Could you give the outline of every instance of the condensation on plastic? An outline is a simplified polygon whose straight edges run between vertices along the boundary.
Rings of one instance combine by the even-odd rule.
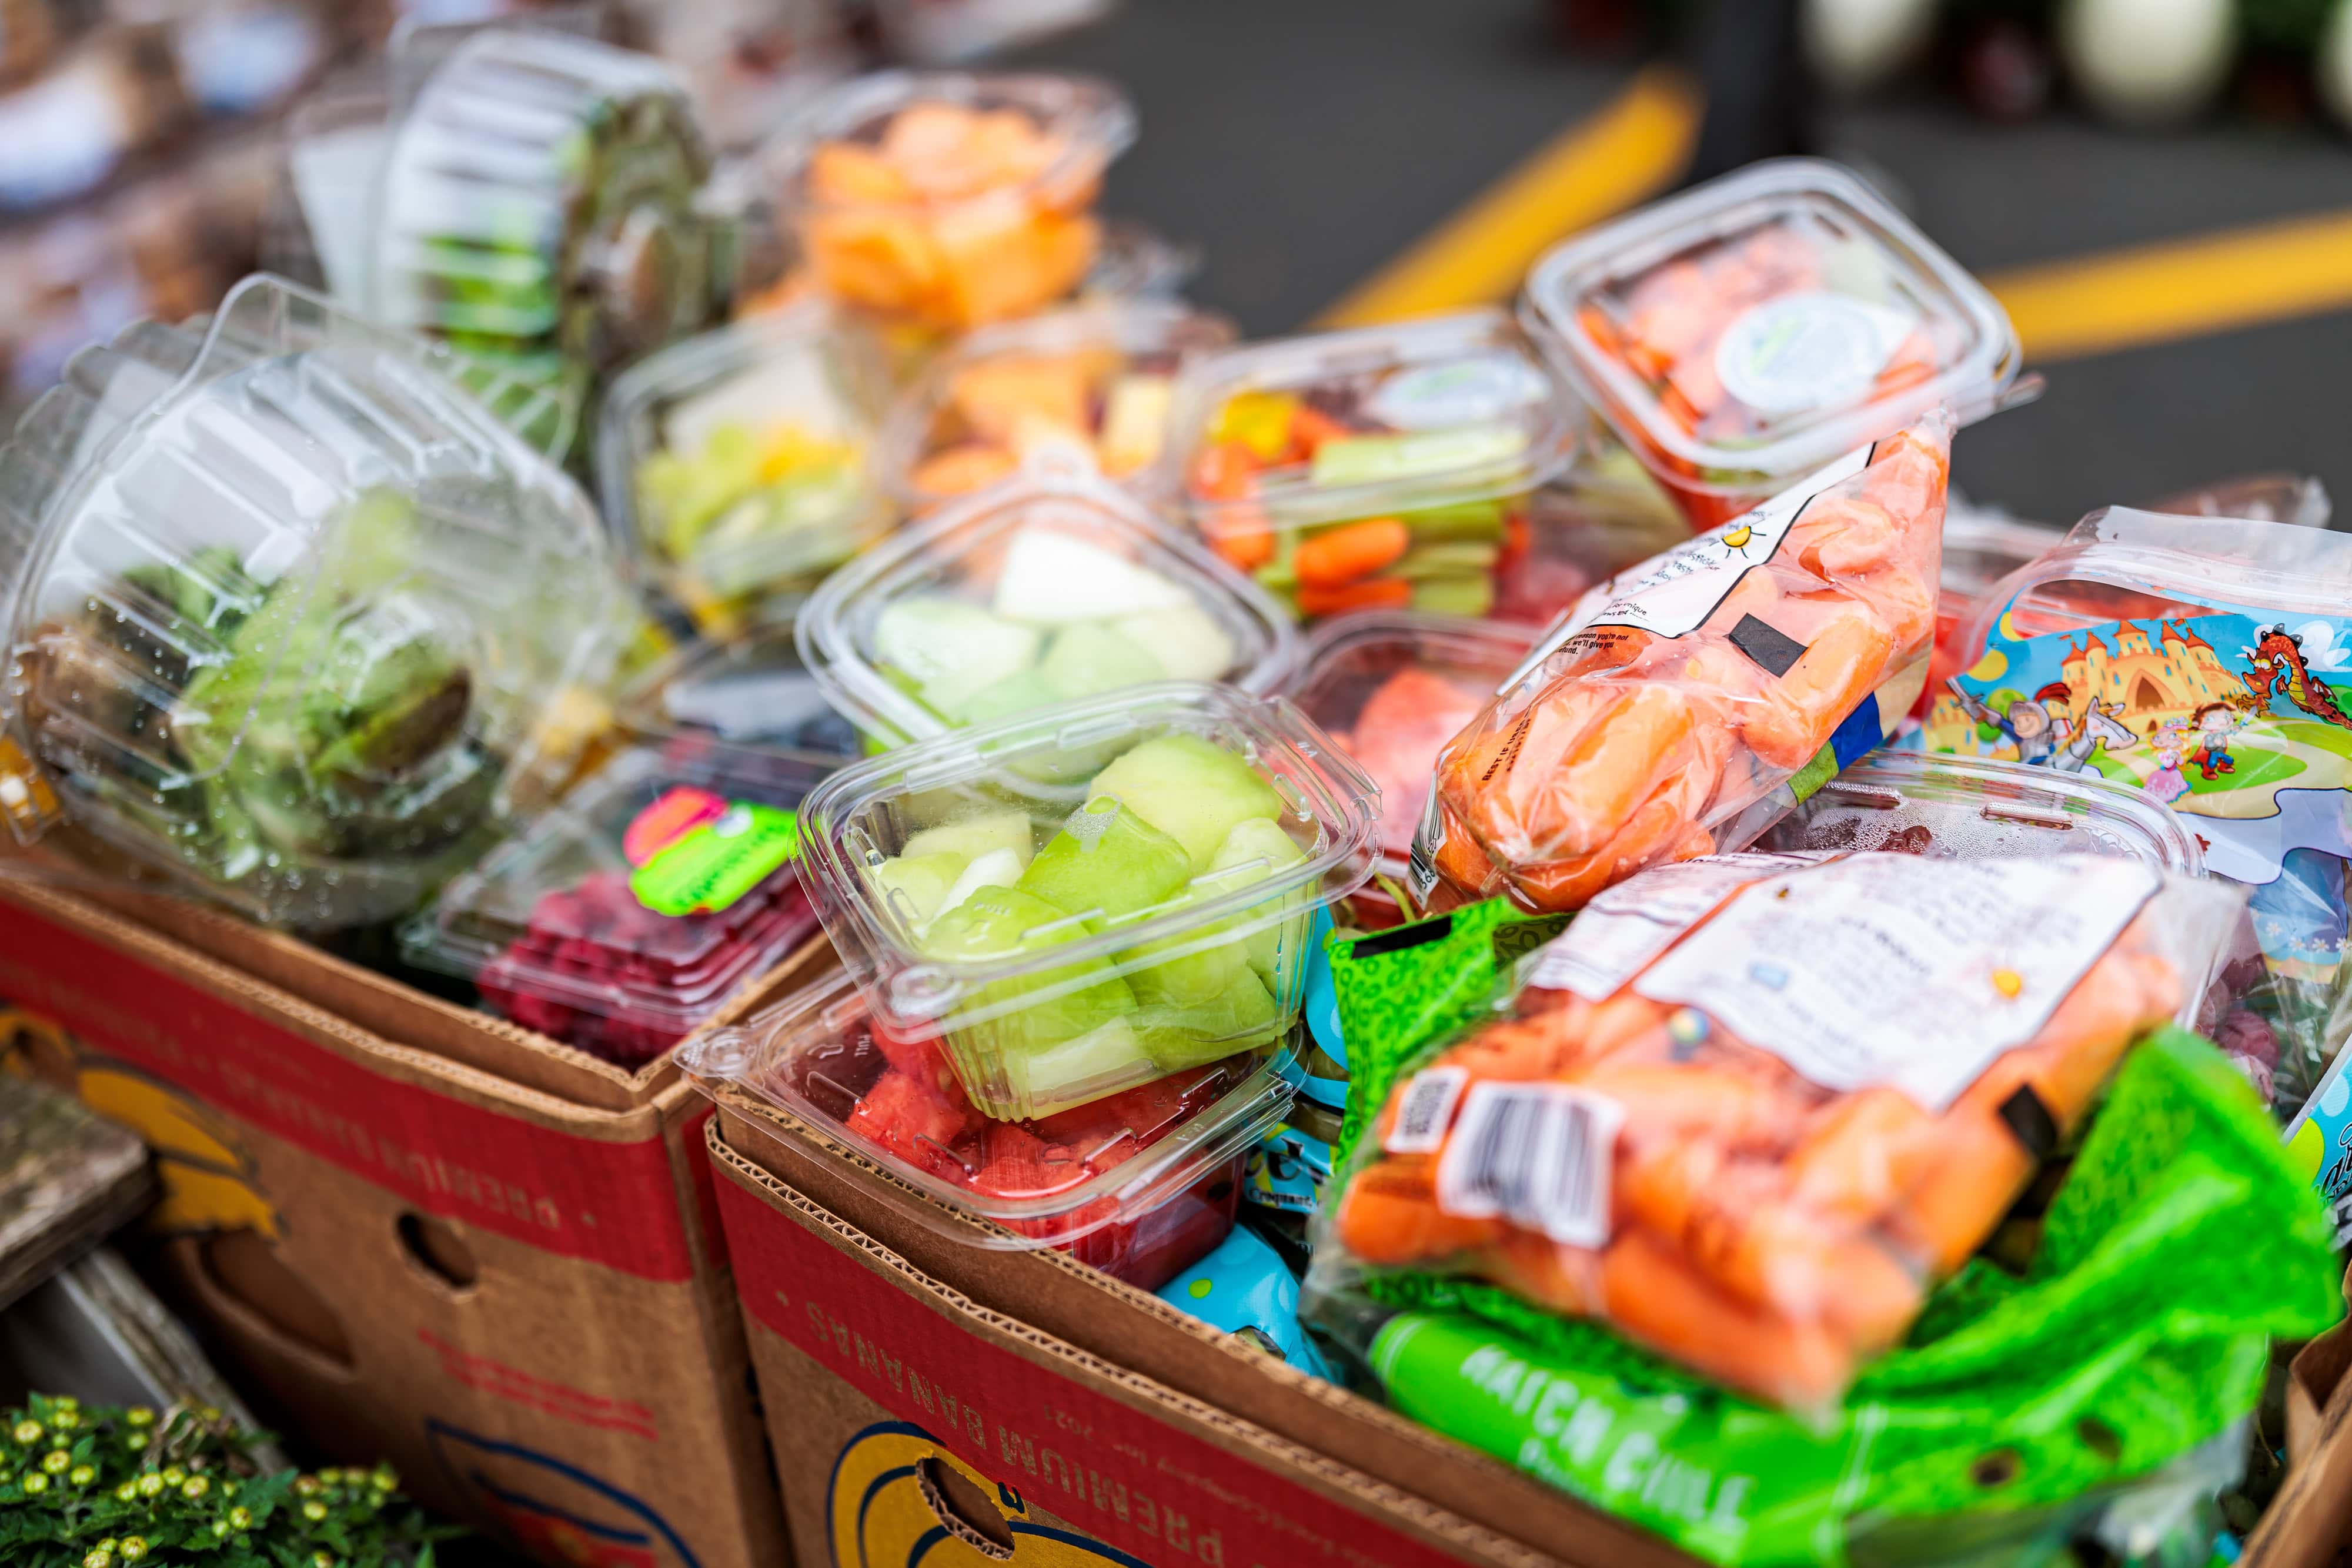
[[[698,620],[727,631],[762,599],[806,588],[887,530],[893,514],[880,485],[877,444],[888,397],[888,375],[878,343],[819,300],[810,300],[782,312],[754,318],[671,344],[616,376],[605,396],[595,456],[603,511],[637,568]],[[731,392],[746,403],[728,411],[753,442],[789,432],[857,449],[858,483],[817,516],[757,528],[740,538],[697,538],[681,555],[663,541],[670,523],[646,483],[648,460],[659,455],[691,464],[709,455],[679,447],[678,414]],[[719,506],[708,531],[724,533],[729,517],[770,495],[773,478],[762,473]],[[745,388],[774,388],[791,407],[744,398]],[[719,427],[696,427],[706,442]]]
[[[1530,324],[1564,365],[1577,389],[1706,527],[1745,509],[1851,447],[1890,433],[1938,403],[1954,409],[1964,424],[1994,412],[2016,379],[2022,351],[2013,328],[1997,299],[1861,179],[1835,163],[1799,159],[1770,161],[1722,178],[1563,243],[1538,259],[1525,295]],[[1832,310],[1857,307],[1906,319],[1906,330],[1929,350],[1918,375],[1891,385],[1876,364],[1852,390],[1831,348],[1868,359],[1874,351],[1853,330],[1824,348],[1826,362],[1788,366],[1787,374],[1822,377],[1826,403],[1793,397],[1789,410],[1750,409],[1724,386],[1717,346],[1735,321],[1776,300],[1829,295]],[[1647,374],[1626,362],[1622,341],[1630,332],[1657,362]],[[1705,414],[1727,408],[1740,415],[1738,429],[1701,434]],[[1668,411],[1667,397],[1690,413],[1680,419]]]
[[[536,395],[434,346],[367,324],[277,278],[241,283],[209,321],[139,325],[75,357],[63,382],[27,412],[0,463],[10,658],[5,692],[8,734],[74,828],[264,922],[316,928],[365,923],[409,910],[515,805],[529,803],[568,769],[581,737],[563,733],[565,701],[609,674],[625,595],[587,497],[458,385],[528,408]],[[47,825],[10,810],[20,842]]]
[[[1654,956],[1599,1003],[1563,989],[1531,988],[1399,1071],[1380,1113],[1333,1185],[1318,1236],[1310,1293],[1344,1300],[1370,1271],[1399,1269],[1472,1275],[1559,1316],[1599,1319],[1629,1339],[1736,1390],[1801,1413],[1831,1409],[1861,1367],[1900,1343],[1933,1286],[1958,1268],[1989,1237],[2050,1151],[2076,1127],[2131,1042],[2159,1025],[2193,1020],[2242,899],[2218,882],[2154,871],[2154,894],[2026,1041],[1996,1056],[1940,1111],[1885,1084],[1842,1092],[1819,1085],[1701,1009],[1653,1000],[1637,990]],[[1601,1241],[1579,1246],[1506,1217],[1475,1218],[1440,1206],[1438,1171],[1473,1085],[1499,1082],[1566,1085],[1614,1106]],[[1925,896],[1946,865],[1905,856],[1858,855],[1797,869],[1764,856],[1691,923],[1685,943],[1754,887],[1778,880],[1790,895],[1844,866],[1902,873]],[[1420,1071],[1459,1066],[1465,1084],[1440,1113],[1426,1152],[1389,1153],[1400,1104]],[[1808,955],[1820,973],[1867,967],[1879,956],[1868,947]],[[1613,895],[1638,912],[1644,889],[1637,879]]]
[[[1257,529],[1293,531],[1367,517],[1411,517],[1413,512],[1521,495],[1560,476],[1575,455],[1581,411],[1552,368],[1507,311],[1488,309],[1244,344],[1202,360],[1180,378],[1169,419],[1169,446],[1157,490],[1182,497],[1192,523],[1210,538]],[[1219,498],[1195,486],[1196,465],[1224,404],[1247,392],[1286,392],[1311,404],[1319,397],[1352,397],[1370,402],[1394,376],[1483,363],[1509,364],[1522,373],[1522,384],[1495,410],[1465,423],[1509,425],[1525,443],[1506,456],[1481,453],[1448,468],[1353,485],[1316,485],[1307,462],[1290,461],[1258,476],[1258,486],[1247,498]],[[1356,434],[1373,435],[1393,429],[1366,413],[1373,426]]]
[[[823,580],[795,620],[799,655],[834,706],[868,737],[888,747],[949,734],[959,721],[928,704],[904,682],[920,685],[921,672],[894,671],[877,635],[877,624],[896,606],[945,600],[992,613],[1007,555],[1025,535],[1110,554],[1175,586],[1231,646],[1230,662],[1222,672],[1163,671],[1159,677],[1219,678],[1246,693],[1270,689],[1296,665],[1299,642],[1287,619],[1265,593],[1225,570],[1194,541],[1171,531],[1133,496],[1085,471],[1084,459],[1064,451],[1034,459],[1019,477],[940,508],[919,522],[909,524]],[[1012,688],[1008,678],[988,683],[992,701]]]
[[[911,510],[935,505],[1012,474],[1039,440],[1080,443],[1094,455],[1097,465],[1132,488],[1156,485],[1160,445],[1167,428],[1165,409],[1150,421],[1152,448],[1129,464],[1107,463],[1103,446],[1114,388],[1129,377],[1150,378],[1171,394],[1174,377],[1189,362],[1232,341],[1235,329],[1226,319],[1171,299],[1112,298],[975,330],[935,361],[892,408],[883,443],[882,468],[894,495]],[[992,395],[989,379],[1049,371],[1056,363],[1066,366],[1080,394],[1067,410],[1020,406],[1016,396]],[[945,451],[975,449],[1000,456],[1003,474],[991,473],[979,483],[948,488],[924,483],[924,465]]]
[[[835,948],[888,1030],[910,1039],[939,1037],[973,1103],[990,1116],[1030,1116],[1108,1095],[1162,1075],[1143,1061],[1034,1092],[1024,1055],[1049,1037],[1033,1017],[1040,1008],[1103,1009],[1102,989],[1252,938],[1271,938],[1270,1014],[1242,1035],[1207,1034],[1172,1024],[1189,1055],[1231,1041],[1235,1051],[1282,1038],[1297,1023],[1305,999],[1311,912],[1364,886],[1378,852],[1378,792],[1369,779],[1287,701],[1251,697],[1228,685],[1166,682],[940,737],[868,759],[821,782],[801,805],[802,873]],[[1085,802],[1096,776],[1141,744],[1174,736],[1202,741],[1241,760],[1281,801],[1277,825],[1301,852],[1297,861],[1270,869],[1264,858],[1196,875],[1171,898],[1105,923],[1085,910],[1020,933],[1020,946],[1003,956],[953,960],[926,951],[904,894],[884,894],[872,874],[919,832],[1016,811],[1027,817],[1032,845],[1046,844]]]
[[[615,703],[614,720],[624,730],[659,748],[674,767],[757,768],[764,758],[781,758],[826,768],[837,768],[863,754],[856,727],[831,707],[817,682],[803,665],[794,644],[795,602],[772,605],[779,615],[729,641],[697,640],[646,670],[625,685]]]
[[[1575,909],[1611,883],[1648,866],[1742,847],[1795,800],[1800,772],[1833,773],[1830,745],[1853,715],[1875,702],[1882,731],[1912,705],[1931,647],[1938,543],[1948,478],[1950,420],[1940,414],[1871,449],[1868,465],[1807,496],[1808,485],[1591,592],[1438,759],[1433,798],[1413,847],[1415,879],[1424,898],[1441,879],[1457,898],[1507,894],[1536,911]],[[1612,593],[1661,573],[1675,589],[1691,563],[1737,576],[1693,631],[1664,636],[1609,623]],[[1768,559],[1748,558],[1760,519],[1795,517]]]
[[[1761,851],[1892,852],[1939,859],[2033,858],[2063,852],[2134,858],[2185,876],[2203,875],[2203,857],[2196,836],[2178,814],[2143,791],[2092,774],[2073,774],[1993,758],[1930,755],[1909,751],[1877,751],[1849,766],[1768,831],[1755,846]]]
[[[772,967],[814,932],[818,924],[787,862],[721,911],[672,916],[638,905],[627,884],[633,866],[624,844],[640,815],[673,789],[692,789],[790,811],[824,771],[781,757],[724,768],[680,768],[648,749],[624,752],[458,877],[402,934],[404,956],[421,967],[477,981],[500,1011],[569,1044],[626,1062],[649,1060],[711,1016],[741,984]]]
[[[667,68],[650,57],[544,28],[488,27],[467,37],[428,71],[389,134],[379,170],[362,298],[376,319],[432,335],[537,380],[560,393],[575,427],[592,382],[626,361],[694,330],[711,319],[720,294],[711,224],[699,202],[710,161],[685,90]]]
[[[754,187],[737,198],[750,207],[774,205],[775,219],[828,292],[855,307],[932,328],[959,330],[1025,315],[1073,291],[1090,267],[1102,243],[1102,225],[1094,214],[1105,169],[1135,138],[1137,119],[1128,100],[1109,84],[1080,76],[891,70],[856,78],[817,97],[777,131],[739,176]],[[831,144],[878,149],[901,112],[940,104],[976,113],[1012,112],[1056,146],[1044,167],[1017,181],[989,183],[967,193],[856,202],[826,198],[812,188],[812,165]]]
[[[1276,1065],[1248,1055],[1188,1071],[1163,1083],[1041,1120],[996,1121],[973,1113],[951,1080],[921,1082],[940,1062],[935,1043],[891,1035],[847,975],[836,974],[732,1028],[713,1030],[687,1043],[677,1055],[681,1070],[709,1092],[730,1083],[772,1104],[896,1178],[871,1184],[903,1214],[947,1239],[988,1250],[1058,1249],[1141,1289],[1153,1289],[1213,1249],[1232,1228],[1246,1152],[1283,1120],[1293,1091]]]

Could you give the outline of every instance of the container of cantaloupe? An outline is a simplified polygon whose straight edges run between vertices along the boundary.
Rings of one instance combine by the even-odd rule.
[[[901,1040],[938,1040],[975,1111],[998,1119],[1038,1118],[1210,1062],[1282,1049],[1300,1016],[1313,912],[1363,887],[1380,851],[1378,788],[1327,736],[1285,700],[1254,697],[1224,685],[1172,682],[1143,685],[955,733],[867,759],[822,781],[800,805],[801,871],[829,936],[872,1008],[876,1025]]]
[[[1160,522],[1133,497],[1094,475],[1083,454],[1034,454],[1025,472],[902,528],[824,580],[800,612],[794,632],[801,660],[832,705],[880,749],[1139,685],[1172,680],[1224,682],[1251,692],[1269,689],[1290,672],[1300,652],[1297,633],[1274,601]]]

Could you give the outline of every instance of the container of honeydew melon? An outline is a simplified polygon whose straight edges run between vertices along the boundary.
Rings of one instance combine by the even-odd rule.
[[[952,504],[896,534],[824,580],[799,615],[795,632],[802,661],[836,709],[885,748],[1130,686],[1172,680],[1228,683],[1245,692],[1263,691],[1286,676],[1298,655],[1298,638],[1274,600],[1163,526],[1134,497],[1095,476],[1085,457],[1049,448],[1016,478]]]
[[[1012,1120],[1049,1114],[1190,1067],[1280,1044],[1301,1013],[1312,912],[1365,884],[1379,852],[1379,792],[1360,768],[1290,704],[1203,682],[1145,685],[952,734],[862,761],[819,783],[801,805],[802,872],[829,936],[886,1028],[909,1039],[938,1038],[975,1108]]]

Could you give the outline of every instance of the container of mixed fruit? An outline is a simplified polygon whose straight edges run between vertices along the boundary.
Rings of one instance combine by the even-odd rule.
[[[449,351],[365,323],[278,279],[240,284],[211,319],[176,329],[144,323],[82,356],[25,419],[0,463],[11,478],[3,509],[9,659],[0,695],[0,799],[41,805],[8,817],[22,840],[61,826],[264,922],[314,929],[359,925],[407,912],[572,767],[580,738],[564,721],[569,698],[607,679],[628,601],[604,530],[579,488],[458,388]]]
[[[665,66],[650,57],[549,29],[491,27],[464,40],[427,75],[384,137],[363,292],[373,316],[389,324],[438,337],[467,354],[561,392],[566,421],[531,434],[560,455],[596,385],[629,361],[705,327],[724,310],[726,286],[717,228],[700,196],[711,162],[688,96]]]
[[[845,967],[862,986],[879,1026],[904,1039],[938,1040],[972,1106],[992,1118],[1038,1118],[1179,1072],[1282,1044],[1300,1016],[1312,913],[1364,884],[1378,852],[1379,793],[1360,769],[1290,705],[1203,683],[1167,683],[1075,704],[886,754],[831,776],[802,802],[803,874]]]
[[[1134,140],[1135,118],[1126,99],[1107,84],[1079,77],[890,71],[864,77],[824,94],[775,137],[762,154],[763,175],[785,226],[824,293],[882,319],[933,331],[960,331],[1031,313],[1072,293],[1093,267],[1103,235],[1095,210],[1106,166]]]
[[[779,604],[780,619],[756,625],[739,637],[722,641],[697,640],[647,667],[623,689],[614,706],[614,722],[623,732],[658,750],[673,767],[708,769],[755,768],[766,758],[782,756],[829,771],[863,754],[856,728],[828,704],[820,686],[803,664],[793,642],[794,603]]]
[[[1071,453],[908,525],[824,580],[797,618],[798,651],[830,702],[877,746],[889,746],[1138,685],[1171,680],[1227,681],[1245,690],[1262,690],[1292,666],[1297,638],[1276,603],[1161,523],[1133,497],[1089,473],[1084,454]]]
[[[1495,605],[1496,584],[1528,549],[1528,495],[1567,467],[1575,449],[1576,417],[1563,387],[1506,312],[1488,309],[1394,325],[1271,340],[1209,356],[1179,377],[1159,488],[1180,497],[1195,527],[1221,557],[1307,619],[1367,609],[1413,609],[1482,617]]]
[[[887,374],[875,340],[819,301],[809,301],[788,311],[738,323],[671,346],[622,374],[605,402],[597,456],[605,512],[643,573],[706,630],[729,634],[762,614],[765,602],[805,589],[887,528],[892,511],[875,476],[876,437],[887,402]]]
[[[817,932],[817,921],[792,868],[799,841],[793,809],[821,771],[784,757],[716,771],[677,767],[652,749],[625,752],[445,888],[435,906],[404,928],[403,955],[412,964],[473,981],[491,1011],[562,1042],[629,1067],[652,1060],[719,1010],[744,984],[766,972]]]
[[[1583,396],[1666,486],[1699,531],[1730,520],[1858,445],[1889,435],[1928,409],[1948,404],[1965,423],[2000,406],[2019,371],[2022,347],[2006,314],[1989,291],[1855,174],[1835,164],[1793,158],[1752,166],[1563,243],[1538,259],[1526,281],[1526,312]]]
[[[1329,734],[1381,790],[1380,882],[1359,896],[1353,905],[1361,922],[1385,925],[1400,918],[1396,890],[1406,884],[1410,852],[1439,754],[1478,714],[1526,657],[1536,638],[1536,627],[1406,612],[1368,612],[1328,620],[1310,640],[1297,675],[1282,691],[1304,715]]]
[[[1171,300],[1128,300],[1074,308],[972,332],[939,359],[894,408],[885,438],[885,469],[901,503],[919,511],[1012,477],[1040,447],[1073,444],[1087,452],[1104,476],[1122,485],[1150,482],[1160,460],[1176,373],[1193,359],[1233,341],[1231,323]]]
[[[996,1250],[1056,1249],[1141,1290],[1156,1290],[1214,1249],[1234,1229],[1249,1150],[1280,1124],[1293,1095],[1277,1067],[1249,1052],[1194,1066],[1075,1107],[1025,1119],[994,1120],[974,1108],[935,1035],[901,1035],[880,1021],[850,977],[839,974],[734,1028],[709,1031],[679,1051],[680,1067],[709,1089],[732,1083],[778,1107],[828,1142],[874,1163],[929,1202],[902,1198],[888,1183],[875,1188],[919,1223],[966,1244]]]

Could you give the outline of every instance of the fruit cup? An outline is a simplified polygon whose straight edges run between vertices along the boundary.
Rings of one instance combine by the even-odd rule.
[[[1248,1054],[1197,1066],[1076,1108],[1029,1120],[992,1120],[973,1108],[935,1037],[899,1035],[880,1022],[848,976],[838,974],[731,1029],[712,1031],[679,1051],[680,1067],[708,1090],[728,1083],[764,1099],[847,1152],[874,1163],[889,1180],[873,1184],[915,1221],[966,1244],[996,1250],[1056,1249],[1141,1290],[1155,1290],[1216,1248],[1233,1229],[1249,1148],[1282,1121],[1292,1089],[1275,1069]]]
[[[29,410],[0,463],[9,478],[0,526],[9,663],[0,692],[0,795],[21,842],[61,823],[258,921],[315,930],[364,924],[407,913],[571,770],[582,737],[564,716],[610,676],[628,601],[605,532],[579,488],[458,387],[466,369],[449,350],[365,322],[278,279],[256,277],[236,287],[211,318],[174,329],[146,322],[75,357],[62,383]]]
[[[1286,701],[1253,698],[1225,685],[1171,682],[1114,694],[942,737],[858,763],[819,784],[802,803],[803,873],[835,947],[887,1031],[908,1039],[938,1039],[973,1105],[991,1117],[1034,1118],[1286,1040],[1302,1009],[1308,929],[1315,908],[1361,888],[1378,852],[1378,791],[1334,743]]]
[[[1407,612],[1367,612],[1327,621],[1310,640],[1298,674],[1282,691],[1302,712],[1333,737],[1379,789],[1381,801],[1380,874],[1400,887],[1408,881],[1410,852],[1439,751],[1476,716],[1510,674],[1523,662],[1535,640],[1536,628]],[[1392,894],[1366,890],[1357,906],[1385,925],[1399,918]]]
[[[628,1067],[651,1060],[710,1017],[746,982],[767,971],[815,933],[817,922],[793,871],[798,832],[792,810],[821,770],[786,758],[715,771],[674,767],[655,751],[626,751],[446,888],[436,904],[403,930],[403,953],[410,963],[475,981],[487,1006],[506,1019]]]
[[[1193,359],[1232,341],[1230,323],[1171,300],[1126,300],[1074,308],[971,333],[941,357],[894,408],[885,440],[885,465],[895,495],[915,512],[1012,477],[1040,446],[1075,443],[1089,453],[1098,471],[1117,484],[1148,484],[1160,460],[1176,372]]]
[[[1245,690],[1265,690],[1296,662],[1297,635],[1270,597],[1226,570],[1195,543],[1169,531],[1133,497],[1087,473],[1084,458],[1035,464],[1018,479],[951,504],[897,533],[824,581],[797,620],[799,653],[834,706],[878,745],[888,746],[1133,685],[1167,680],[1228,681]]]
[[[2005,313],[1991,294],[1858,177],[1833,163],[1783,159],[1749,167],[1563,243],[1539,257],[1528,278],[1523,312],[1579,392],[1673,493],[1698,531],[1729,521],[1854,446],[1886,435],[1941,402],[1967,423],[1998,408],[2018,373],[2022,348]]]
[[[643,572],[708,632],[728,635],[761,612],[763,601],[805,589],[887,528],[892,515],[873,467],[876,440],[888,395],[887,372],[871,336],[814,299],[787,311],[720,329],[657,352],[618,378],[607,400],[597,455],[604,511]]]
[[[1024,315],[1071,294],[1092,266],[1103,235],[1094,210],[1105,168],[1134,139],[1135,117],[1126,100],[1107,84],[1072,76],[890,71],[858,78],[823,95],[774,139],[761,155],[764,177],[821,287],[836,298],[884,319],[954,332]]]
[[[726,642],[695,641],[648,668],[621,693],[614,714],[620,729],[660,751],[672,767],[697,768],[757,767],[763,758],[786,757],[828,771],[856,758],[862,752],[856,727],[832,707],[799,657],[789,614]]]
[[[1567,392],[1505,311],[1486,309],[1407,323],[1270,340],[1209,356],[1179,377],[1159,491],[1180,497],[1196,528],[1223,559],[1274,593],[1302,620],[1364,609],[1413,609],[1481,617],[1494,608],[1496,582],[1528,549],[1528,494],[1565,469],[1575,449],[1576,417]]]

